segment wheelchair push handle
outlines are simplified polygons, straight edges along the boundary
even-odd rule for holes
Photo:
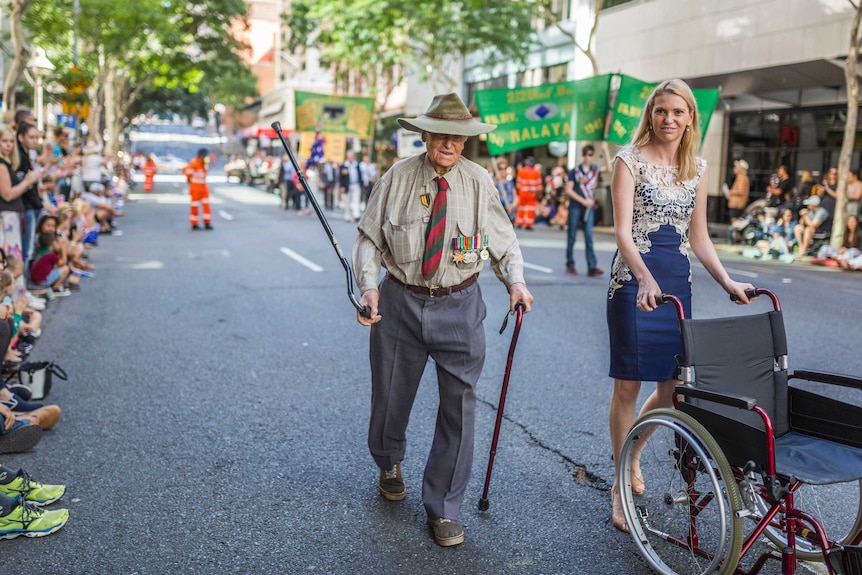
[[[745,290],[745,294],[747,298],[751,299],[758,296],[758,288],[753,288],[751,289]],[[735,294],[730,294],[729,296],[731,301],[735,302],[739,301],[739,297]]]
[[[656,306],[661,305],[668,303],[673,303],[676,309],[677,315],[680,319],[685,319],[685,311],[681,300],[677,296],[667,293],[663,293],[655,297]]]
[[[746,298],[753,299],[760,295],[765,295],[769,297],[773,305],[774,311],[781,311],[780,303],[776,294],[769,289],[759,288],[753,288],[745,291]],[[739,297],[734,294],[730,294],[730,300],[734,302],[739,301]]]

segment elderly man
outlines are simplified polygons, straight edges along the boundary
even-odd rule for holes
[[[372,456],[380,470],[378,487],[382,497],[395,502],[407,496],[400,465],[406,451],[406,430],[417,388],[429,357],[435,361],[440,401],[434,439],[424,472],[422,498],[436,542],[443,547],[463,543],[464,532],[458,520],[472,466],[476,393],[475,388],[483,367],[486,349],[483,322],[486,311],[477,279],[486,259],[510,295],[510,314],[520,302],[528,312],[533,299],[524,282],[522,256],[511,224],[487,170],[461,156],[467,138],[492,131],[496,126],[477,122],[456,94],[436,96],[425,114],[413,119],[398,119],[403,128],[421,133],[427,152],[398,162],[376,183],[360,225],[353,253],[354,269],[363,304],[369,307],[370,317],[356,316],[361,325],[371,326],[370,341],[372,400],[368,442]],[[388,273],[378,287],[381,265]]]

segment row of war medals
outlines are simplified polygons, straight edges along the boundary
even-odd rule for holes
[[[489,247],[489,239],[487,234],[483,235],[478,235],[471,236],[460,236],[452,238],[453,262],[471,264],[476,263],[478,259],[487,260],[489,257],[488,245]],[[423,222],[427,223],[430,219],[430,194],[425,193],[420,197],[421,203],[429,212],[423,216]]]

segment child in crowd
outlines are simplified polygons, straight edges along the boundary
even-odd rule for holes
[[[29,301],[25,293],[17,289],[18,281],[23,274],[24,266],[22,261],[14,256],[8,256],[6,269],[13,275],[13,284],[9,292],[14,314],[13,319],[13,333],[17,333],[25,342],[30,343],[41,335],[42,314],[29,306]]]
[[[86,201],[80,200],[76,200],[73,206],[74,221],[74,225],[83,235],[81,241],[85,247],[94,247],[98,245],[98,235],[101,228],[96,220],[94,212],[91,207]]]
[[[30,273],[30,280],[37,288],[52,288],[48,293],[51,300],[52,291],[54,296],[66,296],[70,294],[70,288],[66,285],[74,285],[76,279],[71,273],[65,252],[54,233],[46,232],[38,236],[38,242],[42,248],[37,254],[31,266]]]
[[[38,233],[42,231],[53,232],[60,238],[69,260],[71,269],[73,273],[82,277],[92,277],[95,266],[86,260],[84,245],[82,241],[84,234],[74,227],[70,208],[64,208],[59,211],[56,219],[46,221],[43,229],[37,229]]]

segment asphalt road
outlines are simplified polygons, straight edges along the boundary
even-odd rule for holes
[[[53,302],[45,312],[45,328],[31,358],[55,360],[70,374],[70,382],[58,382],[50,398],[64,408],[63,420],[29,453],[4,458],[6,466],[23,467],[39,480],[69,485],[62,503],[72,510],[68,526],[48,538],[3,541],[4,572],[27,574],[145,574],[164,573],[477,574],[650,573],[628,536],[611,528],[609,490],[612,477],[606,409],[612,383],[607,376],[608,343],[604,314],[607,279],[563,274],[563,232],[549,229],[521,233],[529,286],[537,300],[533,312],[525,316],[513,367],[487,512],[477,511],[512,329],[496,334],[508,305],[506,292],[487,269],[479,280],[488,306],[488,354],[478,392],[476,460],[462,519],[468,539],[462,546],[444,549],[433,542],[419,497],[422,469],[430,444],[436,412],[433,369],[427,369],[410,422],[405,470],[408,498],[398,503],[383,501],[376,491],[377,472],[365,445],[369,398],[366,329],[358,325],[345,292],[345,275],[317,219],[279,210],[276,197],[259,190],[217,181],[213,185],[214,232],[189,232],[185,188],[179,178],[159,177],[154,194],[136,194],[119,223],[123,236],[104,236],[91,254],[97,277],[86,281],[80,293]],[[792,367],[862,374],[858,342],[859,275],[803,265],[753,262],[723,251],[724,261],[736,277],[778,291],[785,308]],[[695,314],[704,317],[750,312],[730,303],[701,267],[694,265]],[[348,255],[356,229],[330,211],[330,225]],[[600,265],[608,269],[614,247],[611,236],[597,235]],[[582,244],[578,244],[578,268],[584,269]]]

